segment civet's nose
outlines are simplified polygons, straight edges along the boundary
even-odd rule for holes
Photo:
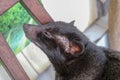
[[[31,25],[29,24],[25,24],[24,26],[24,30],[25,32],[29,30]]]

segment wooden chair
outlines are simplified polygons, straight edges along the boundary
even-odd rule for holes
[[[38,0],[0,0],[0,15],[1,15],[14,5],[18,2],[20,2],[23,7],[27,10],[34,19],[35,21],[41,24],[45,24],[49,22],[53,22],[53,20],[46,11],[43,7],[39,2]],[[27,75],[20,64],[16,57],[13,53],[12,51],[5,40],[1,32],[0,35],[0,58],[7,69],[14,79],[15,80],[29,80],[28,76]]]

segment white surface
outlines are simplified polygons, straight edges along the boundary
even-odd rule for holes
[[[43,52],[42,50],[32,43],[30,43],[23,51],[23,52],[25,56],[31,64],[32,66],[33,64],[34,69],[38,72],[36,73],[40,73],[43,72],[46,68],[47,70],[47,68],[50,64],[50,63],[47,57]]]
[[[31,66],[22,54],[23,53],[20,53],[16,55],[17,58],[21,64],[23,68],[27,74],[30,79],[31,80],[35,80],[38,75]]]
[[[96,10],[96,0],[42,0],[42,2],[44,6],[47,11],[55,21],[60,21],[70,22],[73,20],[77,21],[75,23],[75,24],[79,30],[84,31],[89,24],[96,19],[97,15]]]
[[[3,67],[3,66],[0,65],[0,80],[12,80],[9,75]]]
[[[106,33],[96,44],[96,45],[104,47],[109,48],[108,39],[107,40],[108,37]]]
[[[41,74],[40,74],[36,80],[55,80],[55,72],[53,66],[49,66],[47,70],[46,70]]]
[[[93,42],[94,42],[103,36],[108,29],[108,16],[103,16],[105,17],[102,17],[92,25],[87,29],[84,31],[84,34]]]

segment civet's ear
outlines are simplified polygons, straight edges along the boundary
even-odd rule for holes
[[[84,50],[84,45],[82,43],[78,43],[70,42],[70,48],[68,52],[69,53],[74,56],[81,55],[83,54]]]
[[[75,21],[76,20],[74,20],[69,23],[69,24],[74,25]]]

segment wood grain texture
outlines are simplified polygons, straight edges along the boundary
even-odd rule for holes
[[[109,42],[110,46],[112,49],[120,51],[120,0],[110,0],[110,4],[109,13],[109,33],[108,31],[109,37]]]
[[[11,74],[15,80],[29,80],[28,76],[27,76],[22,67],[15,56],[6,42],[4,38],[0,32],[0,58],[6,67],[7,69]]]
[[[10,8],[20,0],[0,0],[0,15],[1,15]]]
[[[43,4],[39,4],[41,3],[37,0],[21,0],[21,4],[26,8],[24,9],[28,9],[27,10],[32,16],[35,20],[42,24],[45,24],[49,22],[53,22],[53,20],[47,12],[42,5]]]

